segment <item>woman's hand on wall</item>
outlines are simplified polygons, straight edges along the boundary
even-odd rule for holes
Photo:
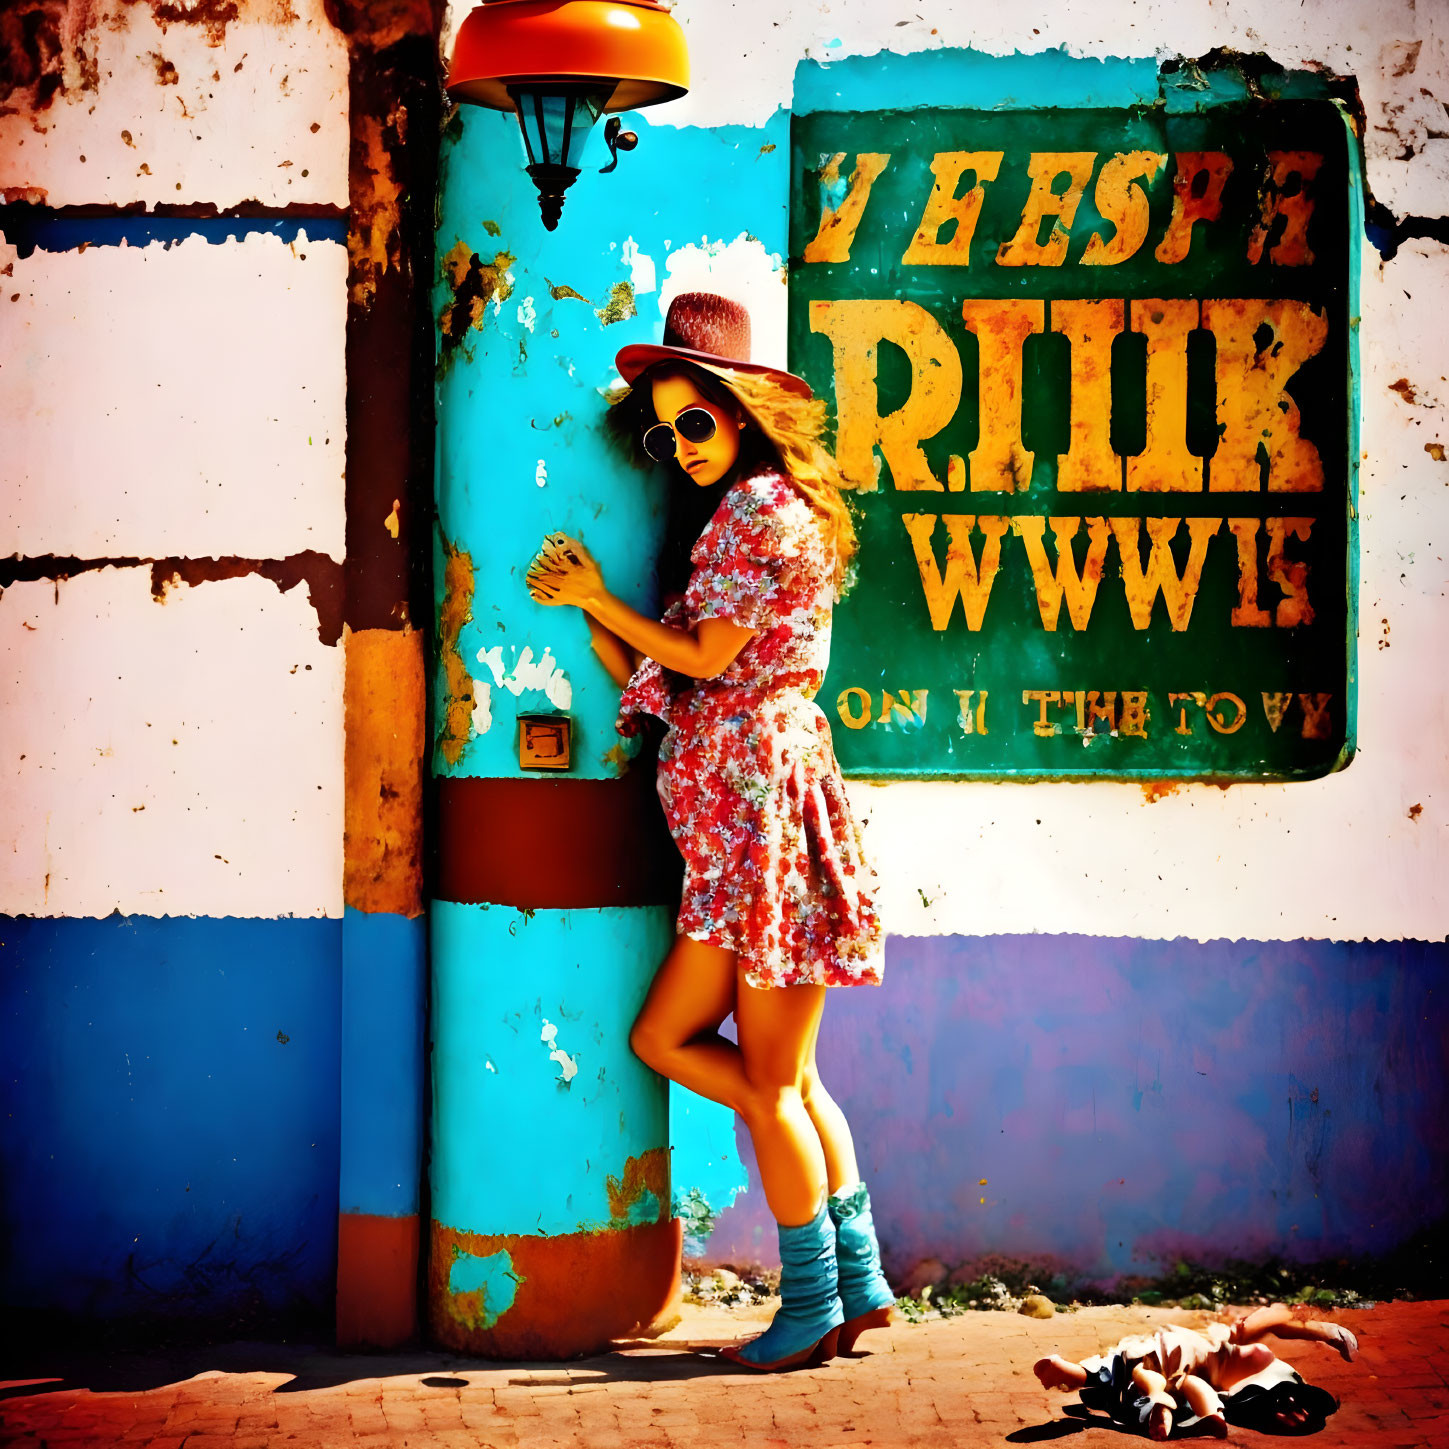
[[[537,602],[548,605],[569,604],[583,608],[603,595],[605,588],[600,567],[582,543],[564,534],[559,533],[548,536],[527,570],[526,581],[531,597]]]

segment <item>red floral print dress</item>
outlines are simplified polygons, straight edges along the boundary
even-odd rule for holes
[[[726,670],[714,679],[692,679],[645,660],[623,691],[618,729],[633,734],[641,713],[656,714],[670,725],[659,752],[658,789],[669,826],[686,864],[678,928],[682,935],[736,951],[752,986],[881,984],[883,971],[882,934],[874,902],[875,880],[845,794],[826,718],[813,700],[828,663],[833,595],[832,569],[812,510],[778,471],[762,469],[732,485],[690,554],[695,567],[683,600],[666,612],[663,621],[683,630],[707,618],[726,618],[757,631]]]

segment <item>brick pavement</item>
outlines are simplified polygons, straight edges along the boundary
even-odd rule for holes
[[[1121,1444],[1120,1431],[1103,1421],[1090,1428],[1075,1397],[1041,1390],[1030,1370],[1033,1360],[1054,1350],[1077,1359],[1165,1321],[1202,1324],[1209,1315],[1180,1310],[1112,1307],[1084,1309],[1043,1321],[1005,1312],[976,1312],[867,1334],[852,1355],[811,1371],[761,1376],[706,1357],[704,1351],[757,1333],[771,1309],[686,1308],[681,1323],[659,1338],[622,1344],[612,1353],[567,1363],[496,1363],[431,1350],[363,1356],[298,1345],[245,1343],[152,1352],[41,1352],[23,1367],[26,1380],[0,1380],[0,1445],[178,1449],[553,1449],[709,1449],[723,1444],[765,1449],[1000,1445],[1072,1437],[1081,1449]],[[1353,1327],[1363,1348],[1352,1366],[1317,1344],[1271,1341],[1275,1351],[1343,1401],[1315,1446],[1371,1446],[1375,1449],[1443,1449],[1449,1445],[1448,1300],[1323,1313]],[[1230,1442],[1268,1446],[1276,1438],[1233,1428]]]

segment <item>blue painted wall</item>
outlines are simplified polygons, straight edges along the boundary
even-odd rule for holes
[[[0,1249],[0,1286],[11,1309],[44,1308],[99,1317],[155,1313],[171,1316],[329,1311],[335,1280],[338,1150],[341,921],[123,917],[99,919],[0,918]]]
[[[883,986],[830,992],[817,1048],[822,1079],[848,1115],[871,1196],[888,1272],[899,1277],[927,1256],[957,1268],[999,1254],[1104,1285],[1170,1270],[1177,1261],[1356,1259],[1390,1251],[1441,1217],[1449,1180],[1443,1146],[1449,1103],[1444,1067],[1449,1038],[1449,944],[1415,942],[1194,942],[1031,935],[889,939]],[[775,1238],[745,1134],[740,1135],[751,1186],[719,1219],[704,1255],[709,1262],[774,1262]]]

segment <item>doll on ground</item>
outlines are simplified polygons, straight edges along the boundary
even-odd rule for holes
[[[1116,1423],[1145,1430],[1154,1441],[1202,1422],[1207,1433],[1224,1438],[1229,1422],[1267,1432],[1305,1433],[1321,1428],[1326,1417],[1337,1409],[1338,1401],[1326,1391],[1308,1384],[1259,1339],[1268,1334],[1331,1345],[1349,1362],[1358,1348],[1354,1334],[1343,1325],[1305,1318],[1306,1309],[1276,1304],[1254,1310],[1228,1323],[1210,1323],[1200,1330],[1168,1324],[1152,1334],[1126,1337],[1106,1353],[1075,1363],[1055,1354],[1037,1361],[1033,1370],[1044,1387],[1078,1391],[1085,1406],[1104,1409]]]
[[[623,690],[618,729],[629,735],[651,714],[668,726],[658,756],[658,794],[686,870],[675,944],[658,970],[629,1038],[635,1054],[663,1075],[739,1112],[751,1133],[766,1199],[779,1228],[781,1306],[767,1332],[724,1355],[742,1366],[766,1370],[814,1365],[850,1348],[862,1331],[889,1323],[895,1296],[882,1272],[869,1203],[845,1115],[820,1083],[815,1047],[827,986],[879,985],[883,969],[874,880],[835,760],[828,722],[814,699],[828,662],[832,609],[856,541],[834,461],[820,442],[826,409],[798,376],[751,361],[748,312],[715,294],[685,293],[670,304],[663,346],[631,345],[615,359],[627,388],[614,396],[610,422],[654,462],[667,466],[683,501],[715,504],[688,556],[693,567],[685,593],[657,620],[638,613],[609,591],[599,565],[576,537],[550,535],[526,573],[530,596],[543,605],[572,605],[584,611],[596,655]],[[733,1011],[738,1043],[717,1031]]]

